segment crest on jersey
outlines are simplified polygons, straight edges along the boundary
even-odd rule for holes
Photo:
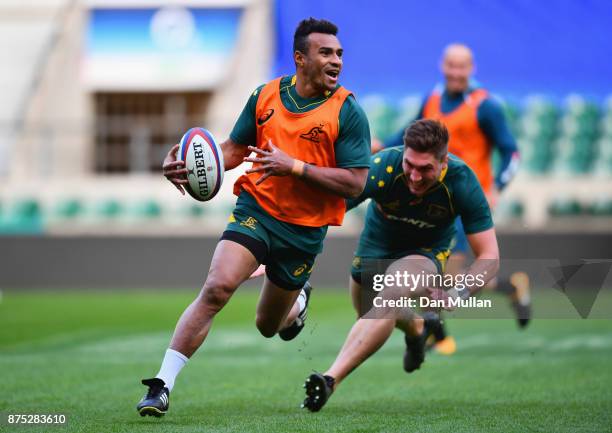
[[[427,208],[427,215],[432,218],[437,218],[439,219],[447,217],[449,212],[447,208],[434,204],[430,204]]]
[[[382,207],[386,210],[391,211],[395,211],[399,210],[400,206],[400,200],[394,200],[396,201],[389,202],[382,204]]]
[[[300,134],[300,139],[301,138],[317,143],[321,142],[320,141],[319,135],[324,133],[323,126],[324,128],[324,124],[320,123],[319,126],[316,126],[312,128],[307,132],[302,134]]]
[[[249,216],[248,218],[240,222],[240,225],[248,228],[252,230],[256,230],[256,226],[258,222],[254,217]]]

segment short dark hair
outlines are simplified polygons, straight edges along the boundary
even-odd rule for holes
[[[433,154],[437,159],[441,160],[446,156],[448,149],[449,134],[447,129],[440,121],[429,119],[422,119],[414,121],[405,131],[403,138],[404,148],[410,148],[418,152],[425,152]]]
[[[293,51],[299,51],[305,54],[308,50],[308,35],[312,33],[320,33],[333,35],[337,35],[338,31],[338,27],[330,21],[323,19],[316,19],[312,17],[302,20],[298,25],[294,34]]]

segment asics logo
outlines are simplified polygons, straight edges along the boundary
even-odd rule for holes
[[[294,276],[298,276],[302,274],[307,268],[309,266],[306,264],[302,264],[304,265],[301,265],[297,268],[294,270],[293,274]]]
[[[268,109],[262,114],[258,117],[257,122],[258,126],[261,126],[271,118],[274,113],[274,109]]]

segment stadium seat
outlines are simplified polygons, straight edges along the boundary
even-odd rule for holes
[[[580,215],[583,211],[581,204],[575,199],[562,197],[564,198],[558,198],[551,202],[548,208],[549,215],[555,217],[576,217]]]
[[[534,174],[543,174],[548,171],[552,158],[551,146],[549,141],[543,139],[535,140],[531,140],[524,137],[521,139],[517,140],[519,149],[521,153],[522,167],[528,172]]]
[[[562,138],[557,141],[555,146],[557,157],[554,169],[557,174],[581,174],[588,173],[592,166],[594,159],[594,153],[591,138],[583,137],[576,137],[572,139]]]
[[[601,133],[602,137],[612,139],[612,111],[609,111],[606,115],[602,117],[600,125],[601,125]]]
[[[587,119],[570,115],[565,115],[561,122],[560,136],[568,139],[585,138],[591,140],[595,139],[599,133],[599,129],[598,125],[599,119],[594,120],[592,119]]]
[[[573,95],[566,98],[566,109],[561,124],[561,136],[571,139],[582,138],[592,141],[596,139],[599,135],[600,115],[600,109],[594,104],[577,95]]]
[[[603,197],[598,199],[591,203],[588,210],[591,215],[605,217],[612,217],[612,198],[608,197]]]
[[[523,132],[532,139],[543,139],[552,140],[557,135],[557,126],[559,115],[559,111],[557,107],[542,97],[536,96],[531,96],[527,98],[524,114],[522,118],[522,122]]]
[[[158,202],[152,199],[140,202],[136,204],[133,210],[136,217],[147,219],[152,219],[160,217],[162,214],[162,209]]]
[[[505,220],[512,219],[520,219],[524,214],[524,207],[523,203],[519,200],[515,199],[511,200],[505,200],[501,199],[499,203],[495,209],[495,216]]]
[[[120,216],[124,213],[124,208],[118,200],[114,199],[109,199],[98,203],[95,207],[95,214],[101,217],[106,218],[116,218]]]
[[[15,203],[12,211],[13,217],[17,220],[21,221],[26,220],[32,220],[41,218],[42,214],[40,204],[34,199],[24,199]]]
[[[36,199],[30,198],[25,198],[16,202],[9,208],[4,210],[2,219],[0,219],[0,233],[9,234],[39,234],[43,232],[44,228],[44,220],[40,204]]]
[[[192,217],[199,217],[205,214],[205,206],[202,205],[197,203],[193,203],[183,207],[182,209],[185,215]]]
[[[612,176],[612,137],[604,137],[597,141],[594,146],[594,157],[595,161],[593,169],[594,173],[599,176],[608,177]]]
[[[552,145],[553,141],[558,135],[558,122],[559,112],[558,108],[544,98],[536,95],[532,95],[527,98],[525,104],[524,112],[519,125],[522,134],[517,141],[521,152],[521,156],[525,170],[533,174],[542,174],[547,173],[553,161],[554,154]]]
[[[79,216],[83,213],[84,207],[82,203],[77,199],[67,199],[59,202],[55,210],[56,216],[63,219],[72,219]]]
[[[566,105],[566,114],[570,115],[578,119],[582,122],[595,122],[599,120],[600,110],[596,104],[587,100],[583,97],[579,95],[569,95],[566,99],[565,103]]]

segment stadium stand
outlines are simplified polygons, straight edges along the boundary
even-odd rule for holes
[[[54,39],[57,28],[55,24],[56,18],[65,2],[64,0],[40,0],[31,2],[26,8],[21,1],[13,0],[7,0],[0,3],[0,58],[2,58],[2,68],[0,68],[0,91],[2,95],[2,104],[0,104],[0,176],[8,174],[11,149],[11,145],[19,129],[28,108],[28,101],[32,96],[32,91],[40,77],[39,67],[44,61],[46,51]]]
[[[531,228],[543,228],[549,218],[563,218],[585,216],[608,217],[612,215],[612,200],[606,187],[612,178],[612,111],[607,103],[600,106],[577,95],[569,95],[562,104],[555,104],[540,96],[527,96],[523,104],[505,105],[511,127],[517,138],[521,150],[522,164],[520,175],[503,196],[497,214],[498,223]],[[28,200],[20,199],[18,194],[4,194],[0,223],[5,232],[10,225],[11,230],[38,231],[60,225],[67,229],[66,221],[97,220],[108,227],[108,222],[126,220],[155,221],[162,226],[174,226],[170,220],[178,218],[225,217],[231,208],[231,195],[227,194],[214,204],[186,203],[171,190],[158,189],[158,182],[145,176],[131,186],[122,184],[120,177],[103,180],[101,191],[88,198],[86,190],[47,191],[53,198],[30,192]],[[421,99],[415,96],[407,96],[394,105],[379,95],[364,98],[364,105],[376,137],[387,137],[416,114]],[[152,184],[157,192],[141,197],[140,191],[150,189]],[[348,220],[362,218],[362,212],[356,211]],[[534,189],[545,191],[533,201]]]
[[[176,131],[169,134],[163,125],[172,124],[173,115],[157,108],[163,99],[157,94],[132,91],[133,97],[120,97],[116,112],[97,111],[98,105],[117,97],[116,93],[87,88],[79,76],[84,46],[88,10],[98,4],[63,0],[37,0],[26,3],[14,0],[0,2],[0,57],[4,60],[0,72],[0,89],[3,95],[0,114],[0,233],[142,233],[213,232],[223,225],[231,209],[233,198],[230,186],[238,173],[228,172],[221,194],[211,203],[201,204],[179,195],[153,170]],[[591,217],[606,223],[612,212],[612,96],[603,102],[584,95],[571,94],[563,99],[537,95],[538,88],[532,88],[520,99],[514,92],[504,105],[510,126],[520,146],[522,162],[520,173],[502,196],[496,218],[501,229],[546,230],[551,219],[566,221],[554,229],[576,230],[578,217]],[[249,92],[268,78],[272,54],[268,48],[251,49],[248,38],[273,38],[268,28],[271,1],[237,2],[245,11],[231,76],[206,98],[206,110],[189,112],[188,123],[199,122],[213,130],[219,138],[227,135]],[[422,96],[394,94],[359,94],[358,98],[368,115],[373,135],[383,140],[414,118],[419,108]],[[107,156],[133,143],[135,150],[130,154],[137,162],[150,145],[151,165],[126,163],[125,167],[104,171]],[[194,102],[194,96],[166,89],[168,105],[175,108]],[[347,215],[346,229],[331,233],[354,233],[364,213],[358,210]],[[103,134],[122,139],[105,157],[97,144]],[[126,116],[120,112],[130,105],[144,104],[139,111]],[[153,129],[131,128],[132,123],[143,120]]]

